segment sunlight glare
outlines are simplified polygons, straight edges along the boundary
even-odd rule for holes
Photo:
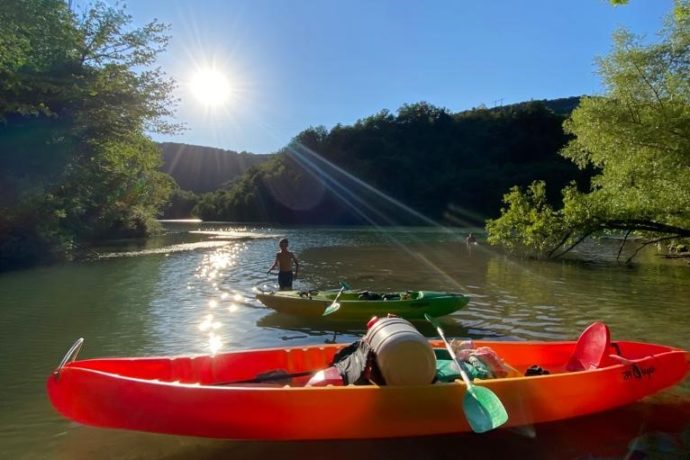
[[[225,75],[217,70],[209,69],[201,69],[196,72],[192,78],[190,84],[190,88],[195,98],[202,104],[207,107],[216,107],[225,105],[228,101],[231,93],[229,81]]]
[[[198,327],[200,331],[204,332],[206,331],[219,329],[223,325],[219,322],[214,320],[213,314],[208,314],[202,322]]]
[[[211,354],[215,355],[222,347],[223,343],[222,339],[217,334],[211,333],[209,336],[209,347]]]

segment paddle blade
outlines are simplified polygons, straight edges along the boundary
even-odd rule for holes
[[[508,415],[505,408],[497,395],[487,388],[479,386],[473,385],[457,359],[450,345],[447,341],[440,325],[438,321],[425,313],[425,318],[429,322],[436,328],[444,343],[446,348],[455,361],[458,368],[467,388],[463,401],[463,410],[470,426],[474,432],[481,433],[494,429],[505,423],[508,419]]]
[[[326,316],[331,314],[337,311],[340,307],[340,303],[336,302],[334,302],[325,309],[322,315],[322,316]]]
[[[469,424],[473,431],[479,433],[483,433],[495,429],[508,421],[508,415],[503,405],[495,393],[487,388],[480,386],[471,386],[466,393],[463,402],[463,408]]]
[[[352,290],[351,284],[350,286],[349,283],[344,280],[340,280],[339,282],[341,287],[345,289],[346,290]]]
[[[331,314],[335,312],[340,308],[340,303],[339,305],[338,300],[342,293],[345,289],[345,286],[342,286],[335,298],[332,304],[327,307],[322,314],[322,316],[326,316]]]

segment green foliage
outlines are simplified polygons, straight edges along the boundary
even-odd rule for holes
[[[170,92],[173,84],[158,70],[147,70],[167,42],[165,27],[155,21],[140,28],[129,28],[132,18],[122,10],[97,3],[80,18],[74,17],[61,0],[7,0],[0,4],[0,148],[0,213],[3,217],[0,227],[0,257],[8,266],[66,257],[72,249],[88,241],[104,237],[142,235],[154,228],[154,217],[172,189],[172,180],[159,171],[161,161],[159,148],[143,133],[173,131],[178,128],[165,120],[171,113]]]
[[[198,204],[200,199],[199,195],[195,194],[194,192],[183,190],[178,187],[174,189],[170,197],[169,202],[164,211],[163,218],[168,219],[186,219],[198,216],[193,211]]]
[[[32,91],[44,95],[58,88],[64,75],[64,67],[74,56],[75,47],[78,41],[78,32],[73,25],[73,21],[65,2],[58,0],[4,0],[0,5],[0,120],[4,120],[9,112],[24,114],[51,113],[43,98],[32,96]],[[40,77],[54,71],[59,73],[52,79]]]
[[[585,98],[564,125],[565,131],[574,136],[561,153],[580,167],[594,167],[598,173],[593,177],[589,193],[579,193],[571,187],[564,191],[564,207],[557,214],[559,222],[548,224],[556,238],[547,232],[547,246],[531,241],[529,245],[537,253],[560,254],[552,243],[557,240],[566,250],[589,235],[611,230],[635,231],[651,240],[690,237],[690,15],[674,14],[669,20],[658,44],[645,45],[623,30],[614,35],[615,49],[611,55],[599,61],[600,72],[607,89],[606,96]],[[530,202],[530,196],[522,196],[515,190],[506,196],[507,208],[499,219],[489,223],[491,241],[512,247],[517,243],[509,242],[511,222],[521,222],[514,215],[532,213],[535,204],[520,208],[515,203]],[[689,8],[686,0],[676,3],[676,11]],[[513,235],[520,232],[520,225],[513,227]],[[567,236],[564,240],[558,238],[564,231]]]
[[[198,215],[205,219],[268,221],[288,223],[326,223],[428,224],[428,218],[463,224],[483,222],[485,216],[497,215],[503,191],[515,183],[526,185],[534,179],[544,179],[563,185],[576,178],[588,177],[588,172],[578,173],[578,169],[555,153],[568,141],[561,126],[565,116],[554,113],[542,102],[532,102],[492,109],[479,109],[453,114],[444,109],[423,103],[403,105],[396,115],[385,110],[361,120],[350,126],[336,125],[330,131],[322,127],[310,128],[297,135],[290,145],[280,152],[278,158],[248,172],[242,179],[222,190],[203,196],[197,208]],[[405,211],[380,194],[386,194],[412,210]],[[559,106],[563,108],[569,105],[559,100]],[[548,197],[550,201],[560,198],[556,195]]]
[[[534,181],[523,194],[519,188],[514,186],[504,198],[504,202],[508,207],[501,210],[502,214],[500,219],[487,221],[487,229],[489,236],[487,240],[490,244],[505,242],[504,246],[512,252],[523,254],[535,251],[542,253],[550,249],[559,242],[562,237],[560,228],[562,220],[546,199],[546,189],[544,181]]]

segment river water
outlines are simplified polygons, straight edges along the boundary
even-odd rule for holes
[[[0,451],[4,459],[110,459],[313,458],[457,458],[470,455],[482,458],[637,458],[635,451],[690,459],[690,380],[660,394],[619,410],[569,421],[478,435],[470,434],[385,440],[322,442],[235,442],[90,428],[67,421],[53,411],[44,391],[45,380],[77,337],[87,339],[79,358],[192,354],[275,346],[292,346],[336,341],[350,343],[363,334],[364,323],[303,319],[277,314],[254,299],[255,286],[271,287],[277,281],[265,272],[273,261],[279,237],[287,237],[301,264],[295,289],[336,288],[342,278],[356,288],[380,290],[428,289],[466,292],[473,299],[466,308],[441,320],[447,336],[517,340],[573,340],[592,321],[603,320],[610,326],[613,338],[654,342],[690,349],[690,265],[664,262],[650,253],[641,255],[640,263],[628,268],[605,262],[616,250],[612,242],[591,243],[587,250],[601,258],[599,263],[541,262],[508,258],[483,243],[467,247],[463,231],[433,228],[325,228],[239,227],[228,224],[168,224],[170,232],[163,237],[137,242],[123,242],[99,249],[97,260],[0,274],[0,379]],[[435,337],[434,329],[424,322],[416,324],[426,336]]]

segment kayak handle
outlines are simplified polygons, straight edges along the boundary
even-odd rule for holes
[[[609,358],[613,359],[619,362],[620,363],[628,365],[634,365],[635,363],[631,360],[619,355],[613,354],[609,354]]]
[[[84,337],[77,339],[65,355],[62,360],[58,366],[53,372],[53,376],[57,379],[59,379],[60,373],[63,367],[67,364],[75,360],[84,342]]]

